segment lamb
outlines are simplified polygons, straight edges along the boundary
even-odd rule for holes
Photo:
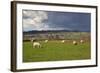
[[[38,42],[33,42],[33,48],[41,48],[41,44]]]
[[[80,43],[84,43],[84,40],[80,40]]]
[[[66,41],[64,40],[60,41],[63,43]]]
[[[72,44],[77,45],[77,42],[75,41],[72,42],[74,43]]]
[[[49,41],[47,40],[43,41],[46,43]]]
[[[33,48],[41,48],[41,45],[36,39],[32,38],[31,40]]]

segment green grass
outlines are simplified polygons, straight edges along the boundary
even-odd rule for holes
[[[34,48],[32,47],[32,43],[30,42],[24,42],[23,45],[23,62],[32,62],[47,61],[53,61],[68,60],[79,60],[86,59],[90,59],[91,57],[90,52],[91,54],[90,50],[91,51],[90,47],[90,43],[88,42],[82,43],[84,44],[73,45],[72,42],[68,42],[62,43],[59,41],[50,41],[47,43],[46,43],[43,41],[40,42],[42,46],[41,48]]]

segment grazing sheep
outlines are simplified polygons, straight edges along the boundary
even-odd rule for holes
[[[66,41],[64,40],[60,41],[63,43]]]
[[[49,41],[47,40],[43,41],[46,43]]]
[[[77,42],[75,41],[72,42],[74,43],[72,44],[77,45]]]
[[[33,42],[33,48],[41,48],[41,44],[38,42]]]
[[[84,41],[82,40],[80,40],[80,43],[84,43]]]

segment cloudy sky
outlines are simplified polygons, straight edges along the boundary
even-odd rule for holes
[[[71,30],[86,31],[90,31],[90,26],[91,22],[90,24],[91,20],[90,21],[91,17],[90,13],[82,13],[68,12],[61,12],[47,11],[37,11],[33,10],[35,11],[31,10],[23,10],[23,29],[24,31],[37,30]]]

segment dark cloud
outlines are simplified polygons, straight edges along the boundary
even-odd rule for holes
[[[53,27],[58,28],[60,27],[66,29],[64,28],[68,29],[67,28],[74,30],[85,31],[90,31],[90,26],[91,22],[90,24],[91,20],[90,21],[91,17],[90,13],[82,13],[68,12],[48,12],[48,22],[52,24],[49,26]]]

